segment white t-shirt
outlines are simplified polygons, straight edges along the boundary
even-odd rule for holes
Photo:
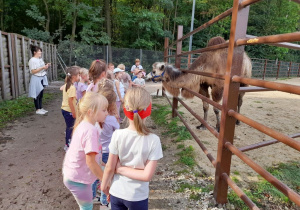
[[[145,80],[142,78],[136,78],[133,82],[134,84],[141,85],[145,85]]]
[[[146,164],[147,160],[160,160],[163,156],[162,149],[160,139],[157,135],[151,134],[144,136],[140,135],[135,131],[127,129],[120,129],[122,130],[117,130],[113,133],[110,145],[109,146],[109,152],[115,155],[118,155],[121,165],[124,166],[140,169],[144,169]],[[115,174],[113,178],[112,184],[109,192],[114,196],[128,201],[139,201],[147,199],[149,195],[149,182],[140,181],[131,179],[125,176],[119,174]]]
[[[41,58],[37,58],[33,57],[29,60],[29,69],[31,74],[33,69],[34,70],[42,67],[46,65],[45,64],[44,62]],[[42,70],[39,72],[32,75],[39,76],[45,76],[46,74],[46,70]]]

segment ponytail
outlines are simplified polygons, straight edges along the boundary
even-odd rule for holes
[[[134,120],[134,125],[138,133],[138,134],[143,135],[147,135],[151,132],[150,131],[146,126],[144,120],[142,120],[138,113],[134,113],[134,117],[133,122]]]
[[[72,77],[78,75],[80,70],[80,67],[76,66],[70,66],[72,67],[68,67],[66,71],[67,72],[65,80],[66,86],[66,88],[65,86],[66,93],[71,86],[72,84]]]

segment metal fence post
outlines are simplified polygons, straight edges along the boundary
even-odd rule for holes
[[[268,62],[266,58],[265,61],[263,74],[263,80],[265,80],[266,71],[267,63]]]
[[[278,65],[276,78],[277,80],[279,76],[280,66],[280,61],[278,61]]]
[[[234,0],[232,14],[229,44],[225,77],[223,98],[222,109],[221,122],[221,126],[219,135],[219,139],[217,157],[217,162],[215,176],[214,198],[215,198],[217,203],[223,204],[227,202],[228,185],[226,181],[222,177],[223,173],[230,175],[230,171],[231,159],[232,153],[225,148],[225,143],[229,142],[233,145],[234,132],[236,119],[228,115],[228,110],[232,109],[235,110],[237,109],[239,90],[240,84],[231,81],[231,77],[234,75],[241,75],[242,64],[243,60],[244,50],[244,46],[241,46],[234,48],[234,44],[236,40],[246,37],[247,26],[249,11],[249,6],[239,10],[239,4],[243,0]]]
[[[289,65],[288,72],[288,79],[290,76],[290,74],[292,66],[292,64],[291,60]]]
[[[175,62],[175,67],[177,68],[181,68],[181,56],[177,56],[180,54],[181,54],[182,48],[182,41],[178,41],[181,37],[182,39],[183,33],[183,26],[181,25],[178,26],[177,35],[176,51]],[[172,111],[172,116],[173,118],[177,116],[176,115],[175,109],[179,108],[178,107],[178,100],[174,97],[173,96]]]

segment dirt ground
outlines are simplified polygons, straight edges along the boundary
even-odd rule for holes
[[[50,103],[45,104],[44,108],[50,112],[44,116],[32,114],[14,121],[0,132],[0,179],[1,185],[0,192],[0,209],[79,209],[70,192],[63,186],[61,171],[62,163],[65,153],[63,149],[65,124],[60,110],[61,100],[60,96]],[[247,93],[244,98],[244,102],[241,113],[272,128],[289,135],[299,133],[300,105],[300,96],[277,92],[258,92],[256,93]],[[185,193],[175,193],[174,189],[178,183],[183,180],[195,181],[192,175],[185,175],[177,176],[175,172],[179,169],[172,163],[176,161],[176,145],[168,138],[161,138],[162,143],[168,147],[164,152],[164,158],[160,161],[155,175],[150,185],[149,209],[206,209],[211,195],[205,194],[200,201],[191,201]],[[300,160],[299,152],[280,143],[245,153],[264,167],[283,162]],[[234,143],[238,147],[272,139],[242,123],[236,130]],[[209,131],[200,131],[195,128],[199,123],[188,115],[183,107],[179,107],[180,111],[185,112],[184,116],[197,134],[216,158],[217,140]],[[214,175],[213,167],[194,140],[186,140],[185,145],[193,145],[196,150],[199,168],[210,177]],[[233,157],[231,171],[240,171],[240,178],[247,182],[256,179],[256,174],[237,158]],[[203,117],[201,100],[195,99],[186,102]],[[161,85],[161,83],[147,83],[147,90],[153,94]],[[55,82],[45,91],[59,92],[60,82]],[[159,128],[150,120],[150,126],[157,135],[164,131]],[[209,113],[209,123],[215,126],[215,117],[211,107]],[[300,85],[300,78],[280,81],[281,82]],[[165,99],[157,98],[156,103],[166,103]],[[197,179],[197,183],[207,184],[204,179]],[[97,205],[93,209],[100,209]]]

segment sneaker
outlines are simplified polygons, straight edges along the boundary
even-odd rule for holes
[[[36,114],[43,115],[46,113],[44,112],[40,109],[36,111]]]
[[[65,145],[64,147],[64,151],[68,152],[67,151],[69,147],[67,146],[69,145]]]
[[[42,108],[43,109],[39,109],[45,113],[48,113],[48,111]]]
[[[100,210],[108,209],[106,210],[111,209],[111,207],[110,203],[108,203],[104,205],[105,204],[100,203]]]
[[[101,204],[100,199],[100,197],[95,197],[93,200],[93,204]]]

